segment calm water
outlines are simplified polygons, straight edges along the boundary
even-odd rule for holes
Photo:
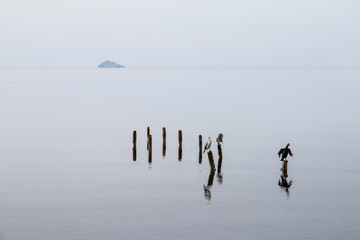
[[[0,69],[0,240],[131,239],[342,239],[360,239],[360,70],[183,70],[79,69]],[[224,134],[222,174],[214,176],[210,199],[205,196],[203,186],[209,184],[209,163],[204,153],[202,165],[198,163],[198,135],[202,134],[204,143],[209,135],[214,141],[219,131]],[[276,153],[290,141],[294,156],[289,161],[287,182],[293,182],[287,193],[279,184],[281,163]],[[153,142],[152,164],[148,165],[146,145],[146,126],[151,126]],[[137,162],[132,161],[132,130],[138,130]],[[183,161],[178,161],[177,132],[183,130]],[[167,127],[167,156],[162,157],[161,127]],[[212,149],[217,163],[217,151],[213,140]]]

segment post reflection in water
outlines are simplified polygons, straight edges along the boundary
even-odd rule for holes
[[[152,150],[151,148],[148,152],[148,162],[150,166],[152,162]]]
[[[207,186],[203,185],[204,189],[204,195],[206,199],[210,201],[211,199],[211,187],[213,184],[215,174],[215,170],[211,170],[209,174]]]
[[[133,149],[133,161],[136,161],[136,146],[134,146]]]
[[[211,187],[213,184],[215,173],[216,171],[212,153],[211,150],[208,150],[209,164],[211,169],[210,170],[207,186],[203,185],[205,198],[210,201],[211,199]],[[222,134],[219,134],[218,139],[217,138],[218,146],[217,144],[218,152],[218,158],[217,173],[216,178],[217,176],[217,181],[219,184],[223,184],[222,164],[223,157],[221,144],[222,142]],[[199,162],[202,157],[201,152],[199,154]],[[220,135],[221,138],[219,138]]]
[[[165,157],[166,155],[166,142],[163,142],[162,149],[162,156]]]
[[[287,160],[285,160],[283,164],[283,168],[281,168],[282,173],[281,171],[279,182],[278,180],[278,186],[279,184],[280,188],[286,192],[288,199],[290,196],[290,192],[289,190],[291,186],[293,181],[292,180],[288,181],[287,178],[288,178],[287,169]]]
[[[179,145],[178,152],[178,161],[181,161],[182,159],[182,145]]]

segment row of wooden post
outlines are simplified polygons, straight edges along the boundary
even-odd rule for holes
[[[148,158],[148,162],[151,163],[152,161],[152,136],[150,133],[150,127],[147,127],[147,142]],[[178,130],[178,144],[179,142],[178,151],[178,160],[181,161],[182,159],[182,145],[183,139],[182,134],[182,130]],[[214,159],[213,155],[211,150],[208,150],[207,154],[208,154],[209,163],[211,172],[215,172],[216,171]],[[222,158],[223,158],[221,144],[217,144],[219,158],[218,163],[218,174],[221,174]],[[164,126],[162,129],[162,136],[163,140],[162,149],[162,156],[166,156],[166,129]],[[136,150],[137,134],[135,130],[133,132],[133,161],[136,161]],[[199,135],[199,164],[203,163],[202,162],[202,135]]]

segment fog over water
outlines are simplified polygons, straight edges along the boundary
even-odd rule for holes
[[[196,68],[200,67],[215,68],[360,68],[359,56],[360,52],[359,38],[360,4],[359,0],[294,0],[290,1],[276,0],[254,0],[248,1],[231,0],[221,1],[209,0],[183,1],[171,0],[105,0],[99,1],[77,0],[48,1],[44,0],[0,0],[0,53],[0,67],[93,67],[105,60],[112,60],[126,66],[168,68]]]
[[[357,239],[360,234],[360,184],[360,117],[359,70],[278,70],[184,69],[11,69],[1,68],[0,75],[0,240],[77,239],[321,239]],[[213,140],[212,148],[216,164],[218,159],[215,138],[219,132],[224,133],[222,176],[216,174],[211,189],[211,200],[205,198],[203,186],[209,183],[209,166],[207,155],[203,155],[202,164],[198,163],[198,134],[203,135],[203,144],[210,135]],[[276,153],[289,142],[294,156],[288,158],[288,181],[293,180],[288,193],[277,184],[281,178],[281,163]],[[153,141],[152,164],[148,164],[146,145],[146,126],[150,126]],[[137,161],[132,160],[132,130],[138,130]],[[183,131],[183,161],[178,161],[177,130]],[[166,156],[162,157],[162,126],[167,128],[167,141]]]

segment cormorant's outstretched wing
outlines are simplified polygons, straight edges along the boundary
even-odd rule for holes
[[[289,150],[289,155],[292,156],[293,156],[293,155],[290,149]]]
[[[280,150],[278,153],[280,159],[280,155],[283,154],[284,149],[282,149],[284,148],[280,149]]]

